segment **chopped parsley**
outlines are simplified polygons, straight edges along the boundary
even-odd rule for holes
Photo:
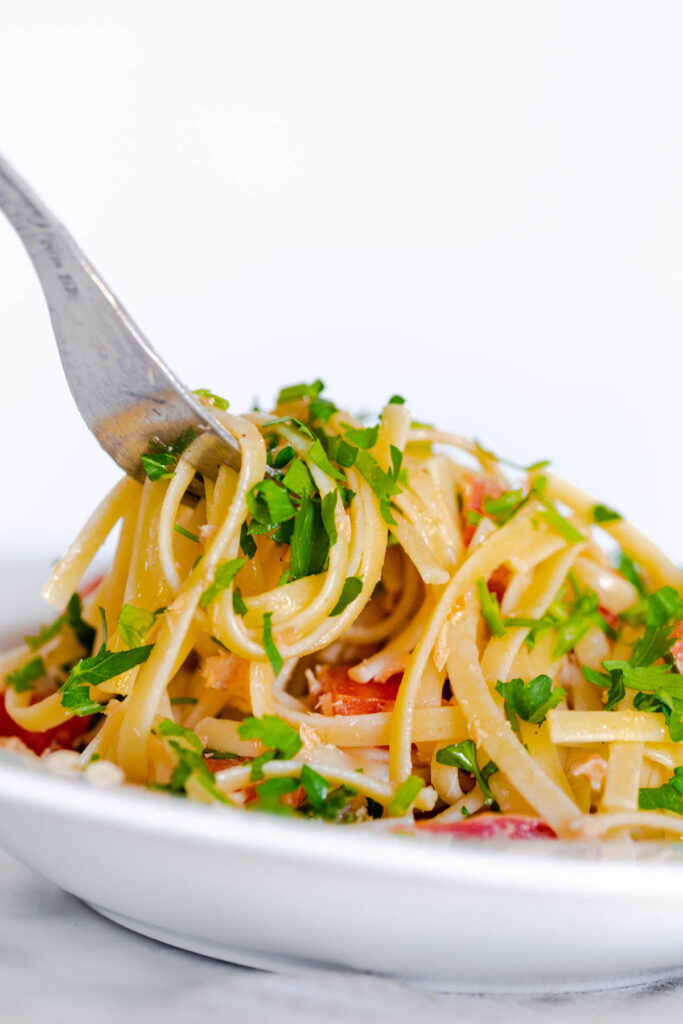
[[[619,559],[618,568],[620,572],[635,588],[641,598],[647,598],[647,591],[642,576],[635,563],[626,553],[622,551]]]
[[[334,403],[324,398],[318,398],[310,402],[309,410],[311,421],[319,420],[322,423],[327,423],[330,419],[338,410]]]
[[[195,534],[179,524],[175,523],[173,528],[175,532],[187,539],[195,543],[200,543],[200,538]]]
[[[25,665],[10,672],[6,676],[6,681],[11,686],[17,694],[33,689],[37,681],[45,677],[46,670],[42,656],[36,656],[27,662]]]
[[[292,462],[282,480],[283,484],[288,491],[292,492],[296,495],[310,497],[314,490],[314,485],[309,471],[304,463],[301,460],[297,459]]]
[[[593,522],[599,525],[622,520],[622,515],[614,510],[602,504],[597,504],[591,508],[591,517]]]
[[[277,401],[277,405],[288,403],[306,398],[312,401],[316,400],[320,394],[324,389],[324,385],[322,381],[318,379],[311,384],[302,383],[289,386],[281,389],[278,395]]]
[[[171,478],[174,474],[177,459],[195,438],[196,434],[193,427],[189,427],[167,446],[157,441],[153,442],[149,451],[141,456],[141,461],[148,477],[153,481]]]
[[[489,778],[499,770],[493,761],[489,761],[481,770],[478,763],[475,743],[469,739],[457,744],[451,744],[437,751],[435,759],[438,763],[457,768],[473,775],[483,795],[485,804],[493,810],[499,809],[494,796],[488,784]]]
[[[493,498],[489,496],[485,497],[483,503],[483,510],[485,514],[495,521],[497,525],[502,526],[512,518],[528,500],[528,496],[525,497],[523,489],[519,489],[504,492],[499,498]]]
[[[390,816],[403,816],[408,812],[418,794],[425,784],[423,779],[418,776],[410,775],[400,786],[394,795],[388,807],[388,812]]]
[[[243,522],[240,533],[240,548],[246,557],[249,559],[253,558],[257,551],[257,546],[252,536],[250,535],[247,523]]]
[[[141,646],[147,634],[155,623],[155,614],[129,604],[124,604],[118,617],[118,631],[124,643],[130,648]]]
[[[670,780],[659,787],[648,787],[639,789],[638,805],[641,810],[664,810],[683,815],[683,766],[676,767]]]
[[[278,451],[274,453],[270,450],[267,455],[267,464],[274,469],[281,469],[289,463],[296,455],[295,449],[291,445],[287,444]]]
[[[397,394],[393,394],[389,399],[387,404],[391,404],[404,405],[405,403],[405,398]]]
[[[256,790],[256,809],[270,813],[279,814],[285,816],[293,816],[295,812],[291,807],[282,803],[282,797],[290,794],[299,789],[301,783],[297,779],[285,777],[275,777],[260,783]]]
[[[95,629],[82,619],[82,601],[78,593],[74,593],[68,601],[65,612],[49,625],[42,628],[37,636],[28,636],[24,638],[31,651],[35,651],[39,649],[60,632],[65,625],[71,626],[78,640],[86,650],[91,651],[95,636]]]
[[[103,646],[97,654],[89,658],[82,659],[75,665],[66,681],[59,690],[62,706],[73,712],[76,716],[84,716],[99,712],[103,709],[100,704],[90,698],[90,686],[96,686],[129,670],[146,661],[153,649],[153,645],[146,645],[126,651],[114,652],[108,650]]]
[[[254,520],[266,529],[259,529],[258,532],[268,532],[296,515],[296,510],[287,491],[273,480],[262,480],[253,486],[247,495],[247,506]]]
[[[350,802],[357,794],[357,789],[344,785],[336,787],[308,765],[303,765],[300,777],[300,781],[305,790],[310,816],[319,817],[327,821],[338,821]]]
[[[234,613],[243,618],[248,613],[248,608],[243,598],[239,588],[235,587],[233,591],[233,597],[232,604]]]
[[[199,600],[200,607],[204,609],[223,591],[229,588],[238,572],[247,562],[247,558],[235,558],[219,564],[214,575],[214,581],[202,594]]]
[[[571,544],[579,543],[586,540],[585,536],[568,520],[547,500],[542,500],[544,508],[539,514],[552,528]]]
[[[361,578],[357,577],[347,577],[344,583],[338,602],[330,612],[330,617],[336,616],[342,613],[346,608],[361,592],[363,584]]]
[[[495,689],[504,699],[506,715],[513,729],[519,731],[519,718],[533,724],[540,724],[545,720],[547,712],[558,705],[566,696],[566,691],[560,686],[553,687],[553,680],[548,675],[539,675],[527,683],[520,678],[513,679],[508,682],[497,682]]]
[[[228,799],[216,786],[214,776],[204,760],[201,742],[194,732],[164,717],[156,728],[157,733],[164,738],[175,755],[176,761],[170,781],[170,792],[181,794],[185,793],[188,780],[193,777],[215,799],[223,803],[230,803]]]
[[[604,673],[583,666],[583,674],[588,681],[607,690],[606,710],[611,710],[624,698],[626,689],[639,690],[634,699],[634,707],[640,710],[662,714],[669,728],[671,739],[675,742],[683,741],[683,678],[670,663],[670,652],[676,638],[672,633],[674,627],[683,617],[683,603],[673,587],[663,587],[646,599],[646,630],[636,642],[629,660],[607,660],[602,662]]]
[[[505,635],[506,627],[501,616],[499,602],[496,594],[489,591],[485,579],[481,578],[477,581],[477,586],[481,607],[481,614],[489,627],[493,636],[499,638]]]
[[[238,735],[245,740],[257,740],[266,748],[275,750],[276,756],[289,760],[293,758],[301,748],[302,744],[298,731],[278,716],[272,715],[265,715],[260,717],[250,716],[238,725]]]
[[[272,633],[272,612],[268,612],[263,615],[263,646],[276,676],[278,676],[282,670],[284,662],[275,644]]]
[[[195,390],[193,393],[200,397],[210,400],[213,406],[222,411],[226,411],[229,407],[229,401],[204,388],[200,388]]]
[[[377,443],[379,432],[379,424],[368,428],[354,428],[350,425],[345,423],[341,425],[345,428],[344,435],[345,439],[351,444],[362,450],[367,450],[373,448]]]

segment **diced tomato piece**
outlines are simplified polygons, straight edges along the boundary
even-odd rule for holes
[[[391,709],[395,702],[402,677],[402,673],[391,676],[386,682],[371,681],[367,683],[359,683],[351,679],[348,673],[348,666],[322,666],[318,668],[317,677],[320,688],[316,709],[326,715],[352,715],[376,713]]]
[[[602,605],[599,605],[597,610],[610,628],[616,631],[619,626],[619,616],[610,611]]]
[[[672,654],[679,673],[683,673],[683,621],[681,621],[673,629],[672,634],[678,638],[674,644],[672,650]]]
[[[75,716],[62,724],[43,732],[33,732],[23,729],[14,721],[6,710],[4,694],[0,694],[0,737],[17,737],[34,752],[39,755],[48,749],[73,749],[76,742],[91,726],[93,716],[79,717]]]
[[[487,587],[490,592],[496,595],[499,601],[502,601],[509,582],[512,575],[510,571],[505,565],[501,565],[492,573],[487,582]]]
[[[422,830],[440,834],[450,835],[456,838],[461,838],[530,839],[549,839],[556,838],[556,834],[543,820],[525,816],[482,813],[461,820],[439,821],[438,819],[419,822],[418,827]]]
[[[498,499],[504,492],[503,488],[497,481],[487,477],[481,477],[471,478],[468,474],[465,478],[465,487],[463,497],[463,530],[465,546],[469,545],[477,528],[476,524],[469,522],[466,515],[468,510],[484,516],[484,502],[487,497]]]

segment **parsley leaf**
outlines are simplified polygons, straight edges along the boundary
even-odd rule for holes
[[[229,407],[229,401],[204,388],[194,390],[193,394],[210,400],[214,407],[222,411],[226,411]]]
[[[267,463],[271,468],[280,469],[289,463],[296,455],[295,449],[291,445],[287,444],[276,453],[268,452],[267,457]]]
[[[290,491],[299,496],[311,496],[314,490],[314,486],[309,471],[303,462],[298,459],[292,462],[282,480],[283,485]]]
[[[247,558],[236,558],[219,564],[215,572],[214,581],[202,594],[199,600],[200,607],[205,609],[221,592],[229,587],[240,570],[247,562]]]
[[[256,791],[257,799],[256,806],[258,810],[292,817],[295,813],[291,807],[282,803],[281,798],[297,790],[300,784],[297,779],[284,777],[280,778],[276,777],[267,780],[259,784]]]
[[[387,404],[391,404],[404,405],[405,403],[405,398],[397,394],[393,394],[389,399]]]
[[[451,744],[436,752],[436,762],[460,769],[473,775],[480,788],[483,795],[485,804],[493,809],[498,811],[498,806],[494,796],[488,784],[488,780],[499,768],[490,760],[481,770],[478,764],[476,747],[473,741],[468,739],[458,744]]]
[[[383,470],[373,456],[368,451],[358,450],[355,461],[355,467],[367,482],[380,502],[380,511],[385,521],[391,524],[395,524],[390,509],[390,501],[391,497],[401,492],[401,488],[393,478]]]
[[[425,784],[423,779],[418,776],[410,775],[401,785],[394,795],[388,807],[388,812],[390,816],[402,816],[406,814],[410,808],[418,794]]]
[[[322,776],[308,765],[303,765],[301,772],[300,781],[304,788],[309,806],[313,816],[320,817],[328,821],[337,821],[351,799],[357,795],[357,789],[344,785],[335,787]]]
[[[311,384],[302,383],[289,386],[281,389],[278,395],[277,401],[277,405],[283,404],[305,398],[312,400],[317,399],[320,394],[324,389],[324,385],[322,381],[318,379]]]
[[[317,420],[323,423],[327,423],[330,419],[332,415],[338,411],[337,406],[332,402],[326,399],[319,398],[314,400],[310,404],[310,415],[311,421]]]
[[[622,520],[622,515],[614,510],[602,504],[597,504],[591,508],[591,516],[594,523],[601,524],[618,521]]]
[[[513,729],[519,731],[518,717],[533,724],[540,724],[545,720],[547,712],[559,704],[566,696],[566,691],[560,686],[553,687],[552,679],[546,675],[540,675],[526,683],[520,678],[513,679],[508,682],[497,681],[495,689],[504,698],[506,714]]]
[[[40,655],[30,660],[23,666],[10,672],[6,676],[7,683],[13,687],[14,691],[18,694],[33,689],[36,682],[41,679],[46,675],[46,670],[43,659]]]
[[[233,597],[232,604],[234,613],[243,618],[248,613],[248,608],[243,598],[239,588],[235,587],[233,591]]]
[[[118,628],[121,638],[128,648],[132,648],[140,646],[155,622],[155,614],[129,604],[124,604],[118,617]]]
[[[505,491],[499,498],[484,497],[483,508],[484,513],[492,518],[499,526],[503,525],[513,517],[528,500],[522,489]]]
[[[634,561],[622,551],[620,554],[618,568],[621,573],[635,588],[642,598],[647,597],[647,591],[641,575]]]
[[[171,453],[162,451],[160,452],[153,452],[141,455],[141,461],[147,475],[150,480],[154,481],[171,478],[174,474],[171,468],[175,463],[175,458]]]
[[[79,593],[74,593],[68,601],[65,612],[49,625],[41,629],[37,636],[28,636],[24,638],[31,651],[35,651],[39,649],[60,632],[64,625],[69,625],[73,630],[78,640],[87,650],[91,650],[95,635],[95,629],[82,619],[82,603]]]
[[[152,480],[166,479],[173,476],[177,459],[195,438],[196,434],[193,427],[189,427],[173,441],[166,445],[155,441],[147,453],[141,456],[141,461],[148,477]]]
[[[279,757],[289,760],[293,758],[301,748],[302,744],[298,731],[278,716],[272,715],[265,715],[261,717],[250,716],[238,725],[238,734],[242,740],[258,740],[267,748],[274,749]]]
[[[276,676],[278,676],[282,670],[284,662],[275,644],[272,634],[272,612],[268,612],[263,615],[263,646]]]
[[[247,506],[253,518],[269,530],[290,519],[294,518],[296,511],[286,490],[271,480],[262,480],[253,486],[247,495]]]
[[[201,742],[195,733],[165,717],[158,725],[156,731],[165,739],[177,759],[170,781],[170,791],[176,793],[185,793],[188,780],[192,777],[198,782],[217,800],[223,803],[230,803],[228,799],[216,786],[214,776],[204,760]]]
[[[549,501],[543,500],[544,510],[539,513],[540,517],[543,519],[565,539],[571,544],[578,543],[586,540],[585,536],[556,509]]]
[[[643,788],[639,789],[638,807],[643,810],[667,810],[683,816],[683,767],[679,766],[674,769],[674,773],[670,780],[659,787]]]
[[[200,538],[195,534],[179,524],[175,523],[173,528],[175,532],[189,540],[195,543],[200,543]]]
[[[345,609],[360,593],[362,589],[362,580],[358,577],[347,577],[344,583],[338,602],[330,612],[330,617],[336,616],[342,613]]]
[[[506,629],[505,625],[501,616],[499,602],[496,594],[489,591],[485,579],[481,578],[477,582],[477,586],[481,607],[481,615],[487,623],[493,636],[499,638],[505,635]]]
[[[102,706],[90,698],[89,686],[96,686],[129,670],[146,661],[153,648],[153,644],[119,652],[112,652],[103,647],[96,655],[79,661],[71,671],[69,676],[58,692],[61,694],[61,705],[79,716],[88,715],[102,710]]]
[[[257,551],[257,547],[253,538],[249,533],[247,523],[243,521],[240,532],[240,548],[246,557],[249,559],[253,558]]]
[[[375,446],[377,442],[379,433],[379,424],[368,428],[354,428],[350,425],[345,423],[341,425],[345,428],[344,436],[350,443],[360,449],[367,450]]]
[[[337,500],[337,491],[331,491],[323,497],[321,504],[321,520],[328,537],[330,546],[334,545],[337,540],[337,532],[335,520],[335,515]]]
[[[344,474],[334,467],[323,446],[321,441],[318,437],[310,447],[307,453],[307,457],[319,468],[329,476],[338,481],[344,482],[345,479]]]

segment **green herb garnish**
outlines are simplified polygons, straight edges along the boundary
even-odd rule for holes
[[[425,784],[423,779],[418,776],[410,775],[401,785],[394,795],[388,807],[388,812],[390,816],[403,816],[408,812],[418,794]]]
[[[473,775],[481,790],[485,804],[493,809],[498,811],[498,805],[488,783],[489,778],[499,770],[492,760],[480,769],[478,764],[476,746],[472,740],[465,740],[458,744],[451,744],[437,751],[436,762],[460,769]]]
[[[272,633],[272,612],[266,612],[263,617],[263,646],[276,676],[278,676],[282,670],[284,662],[275,644]]]
[[[42,656],[37,656],[28,661],[23,667],[15,669],[6,675],[6,681],[14,690],[18,694],[33,689],[37,681],[45,677],[46,670]]]
[[[330,612],[330,617],[336,616],[342,613],[351,602],[361,593],[362,587],[362,580],[358,577],[347,577],[344,583],[338,602]]]
[[[199,600],[200,607],[205,608],[223,591],[229,588],[238,572],[247,562],[247,558],[236,558],[219,564],[215,572],[214,581],[202,594]]]
[[[504,699],[506,714],[513,729],[519,731],[519,718],[533,724],[541,724],[545,719],[548,711],[557,706],[566,696],[566,691],[560,686],[553,687],[553,680],[548,675],[539,675],[527,683],[520,678],[513,679],[508,682],[497,682],[495,689]]]
[[[141,646],[147,634],[155,623],[155,614],[129,604],[124,604],[118,617],[118,626],[119,634],[124,643],[130,648]]]
[[[477,586],[481,607],[481,614],[487,623],[493,636],[499,638],[505,635],[506,629],[505,625],[501,616],[499,602],[496,594],[489,591],[485,579],[481,578],[477,582]]]

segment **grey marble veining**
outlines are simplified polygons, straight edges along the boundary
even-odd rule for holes
[[[411,1024],[457,1022],[461,1024],[538,1024],[600,1021],[606,1024],[678,1024],[683,1014],[683,978],[634,989],[584,995],[542,996],[469,996],[432,993],[399,981],[342,972],[320,971],[299,975],[276,975],[230,965],[174,949],[130,933],[102,918],[75,899],[30,872],[4,853],[0,853],[0,1021],[4,1024],[132,1024],[204,1024],[208,1021],[253,1020],[263,1024],[315,1024],[328,1021],[332,1024]]]

